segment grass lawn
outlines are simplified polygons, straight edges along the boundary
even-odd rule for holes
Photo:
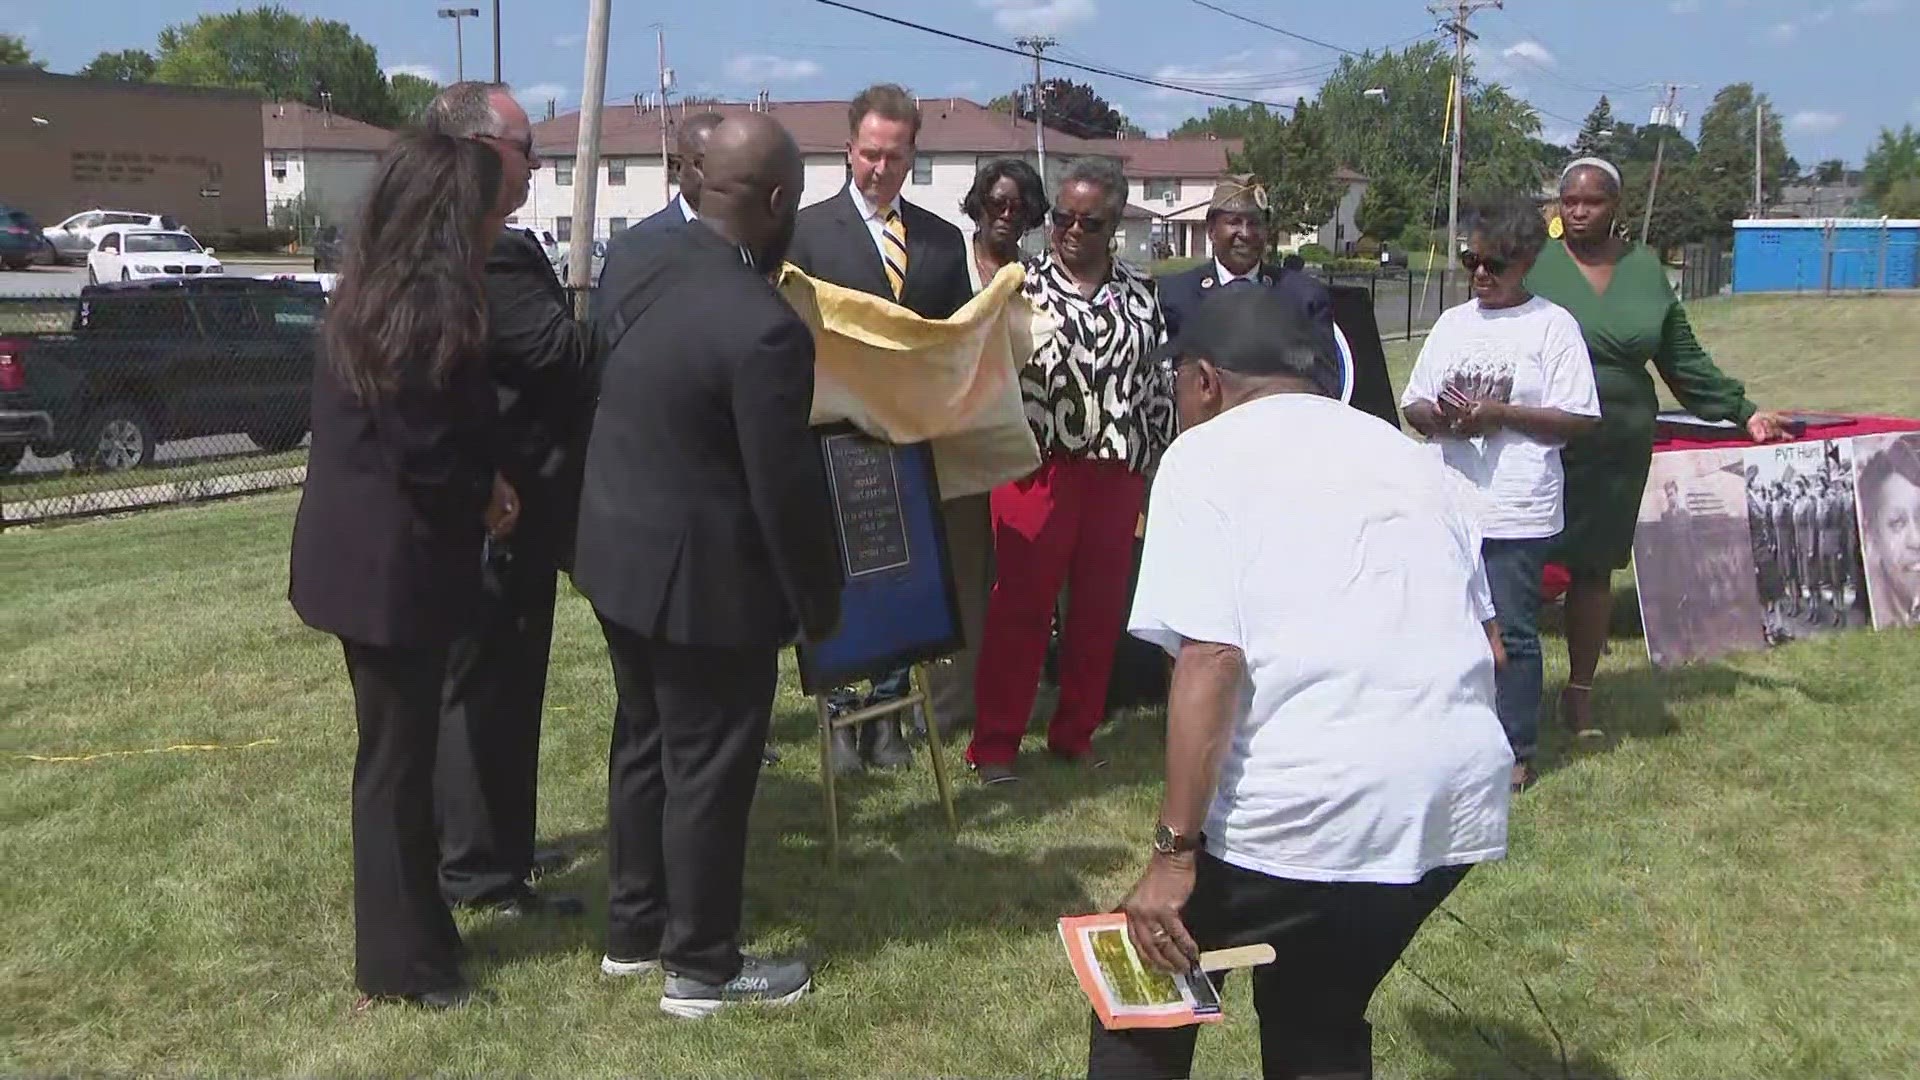
[[[1137,873],[1158,798],[1158,715],[1120,716],[1101,736],[1115,766],[1096,780],[1040,767],[1012,794],[959,782],[960,840],[942,835],[927,768],[842,789],[852,848],[840,875],[827,871],[810,709],[788,678],[777,706],[776,742],[786,759],[762,777],[749,862],[747,916],[751,948],[806,951],[823,962],[818,991],[798,1009],[685,1023],[657,1012],[658,980],[609,982],[598,974],[609,677],[599,636],[578,596],[561,602],[542,758],[542,834],[582,853],[555,886],[583,891],[593,908],[583,924],[467,918],[473,974],[498,1000],[452,1016],[391,1009],[353,1018],[347,793],[355,738],[338,647],[299,626],[283,600],[292,492],[0,536],[0,852],[6,932],[0,951],[0,1073],[650,1075],[1072,1075],[1083,1067],[1087,1017],[1052,930],[1055,917],[1110,907]],[[1549,728],[1542,783],[1516,806],[1508,861],[1476,870],[1447,906],[1489,937],[1437,919],[1409,949],[1407,965],[1459,1004],[1458,1012],[1405,970],[1389,976],[1372,1011],[1383,1078],[1561,1077],[1552,1035],[1520,983],[1530,985],[1579,1078],[1908,1077],[1920,1038],[1920,705],[1912,688],[1920,634],[1863,632],[1662,674],[1649,668],[1631,626],[1607,661],[1595,708],[1613,736],[1600,748],[1576,750]],[[1769,403],[1920,412],[1910,367],[1920,302],[1759,300],[1696,306],[1707,343]],[[1257,1043],[1244,980],[1229,987],[1227,1022],[1202,1036],[1196,1076],[1257,1075]],[[248,747],[39,762],[25,756],[259,743]],[[1837,347],[1871,352],[1795,377],[1795,362]],[[1564,651],[1549,643],[1549,690],[1564,676]]]

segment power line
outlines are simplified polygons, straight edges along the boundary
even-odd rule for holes
[[[1287,37],[1351,56],[1363,56],[1361,52],[1320,40],[1261,21],[1216,5],[1205,0],[1190,0],[1194,4],[1250,25],[1262,28]]]
[[[1227,101],[1291,110],[1293,105],[1216,92],[1168,82],[1113,69],[1056,59],[1056,66],[1143,85]],[[1031,60],[1032,54],[1012,47],[943,30],[862,8],[835,0],[814,0],[817,3],[863,15],[885,22],[994,51]]]

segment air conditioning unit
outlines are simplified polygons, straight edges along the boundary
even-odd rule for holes
[[[1176,194],[1170,190],[1163,194],[1162,200],[1164,204],[1170,206],[1174,205],[1176,201]]]

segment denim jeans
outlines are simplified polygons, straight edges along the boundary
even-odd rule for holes
[[[1543,659],[1538,627],[1543,565],[1554,538],[1485,539],[1481,550],[1508,666],[1496,675],[1496,710],[1516,760],[1526,762],[1533,757],[1537,741],[1543,684]]]

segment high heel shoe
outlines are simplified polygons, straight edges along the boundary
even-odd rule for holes
[[[1601,739],[1605,737],[1604,731],[1592,724],[1590,717],[1583,717],[1577,714],[1585,712],[1584,708],[1575,709],[1571,695],[1576,693],[1587,694],[1592,690],[1591,685],[1584,685],[1568,682],[1562,692],[1559,703],[1560,718],[1579,740]],[[1583,707],[1590,702],[1582,701]]]

